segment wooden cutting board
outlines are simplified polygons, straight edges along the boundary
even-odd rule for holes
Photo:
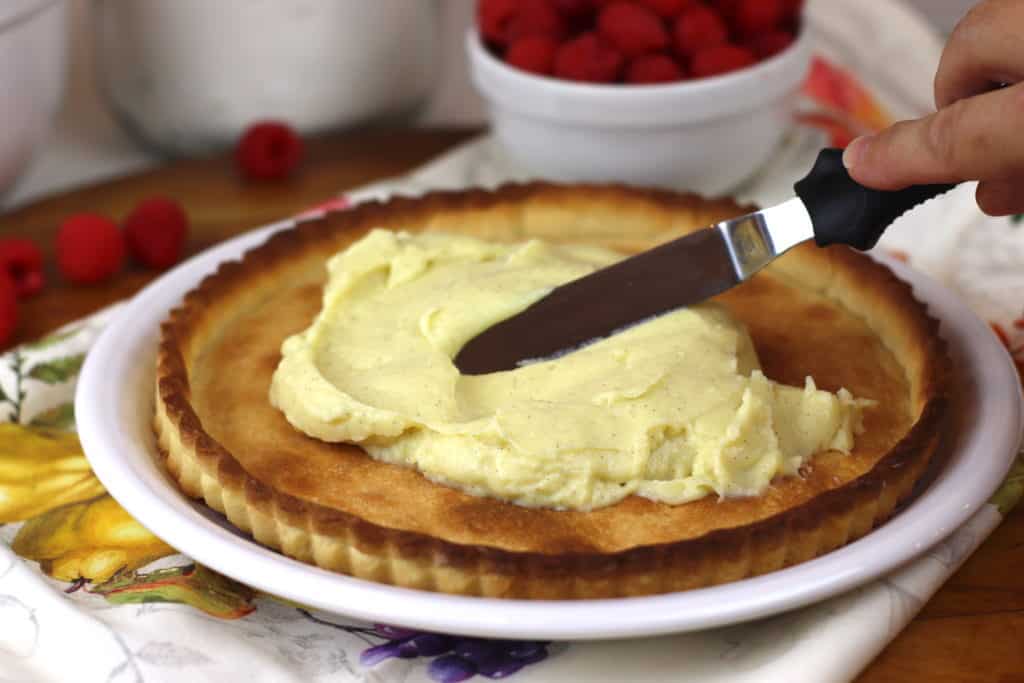
[[[294,178],[282,183],[247,183],[237,176],[229,157],[172,162],[157,169],[48,198],[0,216],[0,237],[16,235],[34,238],[48,254],[47,287],[42,293],[22,305],[18,333],[12,343],[33,339],[63,324],[131,295],[159,274],[130,265],[113,280],[93,287],[72,286],[62,281],[52,264],[52,239],[61,220],[74,212],[101,212],[119,221],[138,200],[160,193],[180,201],[192,220],[187,251],[190,255],[250,228],[287,217],[353,187],[408,171],[478,132],[465,130],[398,130],[355,133],[309,141],[306,161]],[[924,681],[931,683],[1024,683],[1024,506],[1020,506],[929,602],[909,626],[858,679],[861,683],[902,683]],[[793,682],[814,682],[814,671],[793,671]],[[886,629],[887,623],[865,624],[865,628]]]
[[[47,331],[128,296],[160,274],[128,263],[123,272],[111,281],[94,286],[71,285],[62,280],[53,264],[52,244],[61,220],[76,212],[98,212],[120,221],[140,199],[162,194],[181,202],[190,218],[191,227],[186,256],[257,226],[279,220],[322,202],[348,189],[410,170],[480,131],[460,130],[385,130],[364,132],[306,141],[306,157],[296,174],[284,182],[246,182],[236,172],[231,157],[176,161],[146,172],[56,195],[0,216],[0,236],[21,236],[33,238],[47,253],[47,285],[43,292],[20,305],[18,331],[10,345],[37,338]]]

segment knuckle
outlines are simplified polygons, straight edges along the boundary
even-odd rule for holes
[[[976,53],[976,40],[964,38],[966,31],[958,29],[943,52],[933,82],[933,94],[936,108],[940,109],[966,96],[965,87],[966,83],[970,81],[972,66],[978,63],[978,57]]]
[[[954,103],[942,109],[930,118],[926,127],[925,144],[931,156],[946,169],[952,172],[959,172],[962,168],[962,142],[966,139],[965,130],[965,121],[968,115],[968,104],[962,100]]]
[[[933,84],[935,103],[938,108],[947,106],[956,100],[985,92],[1006,76],[1014,83],[1018,70],[1011,65],[1020,60],[1019,42],[1015,27],[1019,27],[1024,20],[1024,3],[1019,0],[986,0],[975,5],[966,13],[950,34],[943,51]]]
[[[987,32],[993,24],[993,14],[997,9],[993,0],[982,2],[971,7],[956,25],[948,38],[947,45],[954,46],[958,49],[967,49],[978,40],[978,34]]]
[[[1008,17],[1012,17],[1019,13],[1019,0],[985,0],[970,7],[958,24],[954,32],[962,27],[968,29],[993,25],[995,23],[1006,21]]]

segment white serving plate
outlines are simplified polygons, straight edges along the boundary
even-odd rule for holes
[[[329,572],[289,558],[255,543],[208,508],[183,496],[162,469],[150,427],[153,401],[152,371],[159,324],[171,307],[222,261],[235,258],[291,223],[285,222],[248,233],[192,258],[148,286],[123,308],[89,353],[79,380],[75,406],[81,442],[97,476],[123,507],[155,534],[204,565],[255,588],[323,610],[354,618],[443,632],[502,638],[579,639],[625,638],[697,630],[759,618],[820,601],[870,581],[912,559],[957,529],[988,499],[1006,475],[1020,444],[1022,431],[1021,392],[1011,360],[989,329],[951,292],[899,263],[887,261],[939,318],[958,371],[953,427],[946,441],[948,460],[922,494],[890,521],[862,539],[815,560],[763,576],[709,588],[649,597],[577,601],[532,601],[470,598],[392,587]]]

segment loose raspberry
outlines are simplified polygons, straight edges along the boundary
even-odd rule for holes
[[[522,38],[532,36],[546,36],[558,40],[562,39],[567,33],[567,25],[565,20],[558,12],[550,0],[519,0],[517,12],[509,21],[506,33],[508,45]]]
[[[57,234],[55,248],[57,264],[64,277],[73,282],[83,284],[97,283],[109,278],[121,268],[125,250],[123,237],[117,226],[112,220],[97,214],[82,213],[71,216],[62,223]]]
[[[664,25],[655,13],[646,7],[621,2],[617,2],[602,9],[597,19],[597,29],[600,35],[617,48],[619,52],[628,57],[634,57],[664,49],[669,44],[669,37]]]
[[[555,55],[559,44],[552,38],[545,36],[529,36],[519,39],[510,45],[505,55],[505,59],[509,64],[526,71],[542,75],[549,75],[553,72]]]
[[[760,59],[765,59],[775,55],[783,51],[793,43],[794,37],[790,32],[778,30],[770,32],[753,38],[747,44],[753,53]]]
[[[0,346],[5,346],[12,338],[17,325],[18,315],[16,287],[10,276],[6,272],[0,271]]]
[[[750,38],[769,32],[780,26],[785,17],[785,9],[782,0],[740,0],[731,21],[737,33],[743,37]]]
[[[626,82],[636,84],[651,84],[671,82],[684,79],[684,72],[676,62],[666,55],[657,54],[655,55],[645,55],[632,60],[627,69]]]
[[[699,51],[691,61],[691,70],[694,76],[699,78],[719,75],[741,69],[754,64],[757,60],[749,50],[733,44],[725,44]]]
[[[704,6],[696,6],[678,17],[674,25],[673,34],[675,48],[678,54],[686,57],[690,57],[703,50],[724,44],[728,41],[728,29],[726,24],[718,13]]]
[[[554,74],[559,77],[578,81],[604,83],[612,82],[616,80],[622,67],[623,56],[593,33],[585,33],[561,45],[556,53],[555,59]]]
[[[141,202],[131,211],[122,224],[126,244],[129,252],[135,260],[147,267],[160,270],[168,268],[179,260],[183,251],[188,231],[188,218],[182,208],[176,201],[160,196],[147,199]]]
[[[31,296],[39,292],[43,288],[45,281],[43,271],[43,256],[39,248],[32,240],[25,238],[7,238],[0,241],[0,270],[6,273],[13,283],[16,295],[19,299]]]
[[[685,11],[691,8],[696,4],[696,0],[637,0],[639,4],[644,5],[663,18],[670,19],[678,16]]]
[[[292,128],[283,122],[273,121],[262,121],[248,127],[241,138],[235,150],[236,164],[243,176],[251,179],[264,180],[277,180],[285,178],[291,173],[301,160],[303,149],[301,140]]]
[[[480,32],[484,39],[499,45],[505,45],[507,41],[507,35],[508,25],[518,12],[519,0],[480,0],[478,4],[477,19]]]

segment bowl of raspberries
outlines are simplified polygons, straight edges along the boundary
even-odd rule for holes
[[[472,81],[487,103],[493,132],[509,156],[537,176],[560,182],[617,182],[719,195],[730,191],[765,163],[791,125],[798,92],[811,64],[811,40],[802,21],[803,0],[478,0],[476,24],[466,36]]]

